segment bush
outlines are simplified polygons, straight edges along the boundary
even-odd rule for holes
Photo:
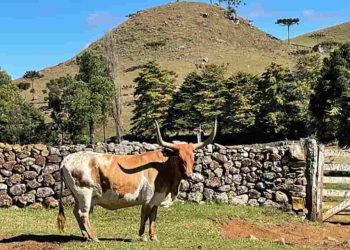
[[[28,90],[30,87],[30,83],[26,82],[21,82],[17,85],[18,87],[18,88],[24,91]]]

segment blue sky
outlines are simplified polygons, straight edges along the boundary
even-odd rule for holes
[[[100,37],[107,31],[124,21],[127,14],[143,9],[171,2],[163,0],[45,0],[0,0],[0,67],[7,71],[13,78],[21,77],[26,70],[39,70],[45,67],[52,66],[68,59],[75,55],[89,44]],[[238,9],[240,15],[252,21],[255,26],[282,39],[286,39],[286,29],[274,24],[277,18],[286,17],[299,17],[301,21],[300,25],[293,27],[290,34],[293,36],[347,21],[350,21],[350,0],[335,0],[331,1],[319,0],[245,0],[246,4]]]

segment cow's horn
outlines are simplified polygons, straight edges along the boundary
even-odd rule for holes
[[[175,144],[169,143],[164,141],[162,138],[159,126],[156,120],[155,123],[155,124],[157,132],[157,141],[160,146],[171,149],[176,150],[176,148]]]
[[[213,142],[217,132],[217,119],[215,119],[214,128],[208,139],[204,142],[199,143],[195,144],[195,150],[198,149],[200,149],[204,147]]]

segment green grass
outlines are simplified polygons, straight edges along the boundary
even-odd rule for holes
[[[342,190],[350,190],[350,184],[336,183],[325,183],[324,186],[325,189],[329,189]]]
[[[110,211],[100,208],[96,208],[91,218],[94,227],[100,239],[105,239],[97,243],[75,241],[63,244],[63,249],[176,249],[296,249],[289,246],[282,246],[278,244],[256,240],[242,239],[222,240],[220,233],[220,226],[226,223],[233,218],[240,218],[250,220],[256,223],[262,223],[266,222],[279,224],[291,221],[301,221],[302,218],[272,209],[254,207],[221,205],[216,204],[206,205],[198,205],[186,203],[184,204],[177,204],[167,209],[163,208],[158,212],[157,231],[159,242],[139,242],[137,235],[139,223],[140,207],[135,207],[114,211]],[[0,235],[10,237],[24,234],[45,235],[55,235],[59,234],[56,228],[56,223],[57,210],[25,209],[16,210],[12,209],[8,210],[0,210],[0,218],[1,224],[0,231]],[[66,206],[66,214],[67,218],[66,229],[66,235],[72,235],[81,236],[77,224],[72,214],[72,209]]]

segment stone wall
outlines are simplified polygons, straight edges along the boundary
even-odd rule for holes
[[[259,145],[243,146],[225,146],[214,144],[196,152],[196,161],[191,179],[182,182],[180,187],[179,198],[201,203],[206,202],[220,202],[234,204],[265,205],[269,206],[282,207],[304,213],[306,179],[305,174],[306,168],[303,147],[299,142],[292,145],[278,146]],[[85,150],[100,152],[108,152],[116,154],[137,154],[147,151],[157,149],[159,145],[125,141],[121,144],[97,144],[94,149],[81,145],[50,147],[40,144],[23,146],[17,145],[11,145],[0,143],[0,207],[9,207],[15,205],[19,207],[34,206],[56,207],[60,184],[59,166],[64,156],[74,152]],[[65,189],[63,201],[67,204],[72,202],[72,198]]]

